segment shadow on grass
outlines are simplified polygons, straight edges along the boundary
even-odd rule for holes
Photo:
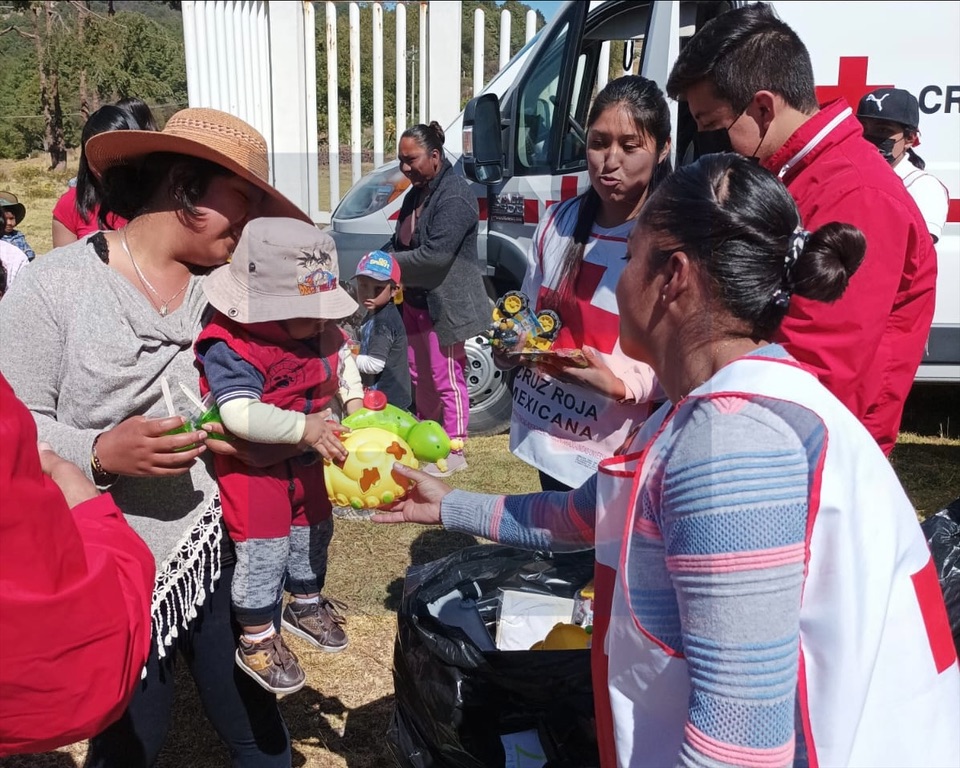
[[[350,710],[336,697],[325,696],[311,687],[306,687],[288,701],[282,699],[281,707],[289,728],[293,745],[292,764],[293,768],[320,766],[325,765],[324,755],[334,754],[340,756],[349,768],[379,768],[394,765],[385,741],[386,729],[393,713],[393,696],[387,696]],[[330,722],[344,721],[342,736]]]
[[[73,757],[64,753],[53,753],[18,755],[0,759],[0,767],[5,768],[77,768],[77,764]]]
[[[476,537],[461,533],[439,529],[428,529],[419,534],[410,544],[410,565],[418,565],[428,563],[466,547],[472,546],[478,543]],[[403,589],[404,578],[400,577],[395,579],[386,586],[387,597],[384,601],[384,607],[389,610],[395,612],[399,610]]]
[[[921,517],[926,517],[942,509],[960,494],[960,444],[941,444],[926,442],[910,442],[900,441],[891,455],[891,461],[908,495]]]

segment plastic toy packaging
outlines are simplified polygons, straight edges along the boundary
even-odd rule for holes
[[[535,350],[547,351],[551,348],[562,325],[559,315],[551,310],[534,311],[527,296],[520,291],[510,291],[498,300],[492,312],[492,322],[488,332],[492,346],[508,354],[519,354]]]
[[[337,507],[374,508],[401,498],[407,493],[408,481],[392,472],[395,461],[418,470],[421,462],[433,462],[442,470],[446,468],[445,460],[451,451],[462,449],[463,443],[459,440],[451,440],[438,422],[428,420],[420,421],[410,413],[388,403],[382,392],[369,389],[364,395],[362,407],[341,422],[352,431],[341,438],[349,456],[339,464],[324,459],[325,483],[331,503]]]
[[[560,366],[587,367],[589,363],[581,349],[568,349],[553,347],[563,323],[558,314],[552,310],[532,311],[528,296],[518,291],[510,291],[499,299],[492,312],[492,322],[487,332],[491,346],[509,357],[516,357],[519,361],[547,363]]]

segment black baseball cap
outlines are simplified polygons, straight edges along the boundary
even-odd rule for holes
[[[898,123],[912,130],[919,130],[919,108],[917,99],[907,90],[892,88],[877,89],[866,95],[860,100],[857,110],[857,117],[891,121]]]

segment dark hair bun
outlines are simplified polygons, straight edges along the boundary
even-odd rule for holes
[[[429,125],[429,129],[434,133],[437,141],[441,145],[443,145],[445,141],[445,133],[441,125],[436,121],[432,121]]]
[[[849,224],[832,221],[812,233],[793,269],[793,289],[795,294],[818,301],[831,302],[840,298],[846,289],[850,279],[863,261],[866,248],[866,239],[861,231]]]

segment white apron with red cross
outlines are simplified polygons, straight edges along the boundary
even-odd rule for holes
[[[817,414],[827,429],[826,449],[811,479],[805,579],[801,606],[798,702],[809,766],[960,766],[960,673],[932,559],[911,505],[886,459],[856,419],[806,371],[788,361],[752,356],[730,363],[689,398],[734,394],[796,403]],[[690,685],[686,659],[645,631],[629,605],[628,561],[638,494],[655,455],[667,445],[689,399],[670,414],[664,408],[649,419],[634,444],[643,450],[603,461],[598,469],[596,541],[596,605],[592,655],[601,761],[604,768],[675,765],[687,722]]]

